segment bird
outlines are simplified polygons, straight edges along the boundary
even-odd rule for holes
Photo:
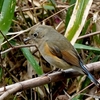
[[[87,70],[86,65],[85,65],[77,51],[71,43],[61,34],[55,30],[52,26],[46,25],[39,25],[36,27],[31,29],[29,33],[30,35],[27,40],[30,40],[34,42],[38,48],[39,51],[42,56],[47,62],[53,66],[57,67],[55,68],[65,69],[63,70],[67,69],[72,68],[82,74],[86,74],[89,79],[90,79],[98,88],[100,84],[99,83],[93,75]]]

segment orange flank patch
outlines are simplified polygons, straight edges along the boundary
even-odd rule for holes
[[[57,55],[53,53],[49,50],[52,49],[48,46],[47,42],[44,47],[45,50],[43,51],[45,51],[44,54],[48,54],[46,55],[51,57],[53,61],[60,62],[61,62],[61,59],[56,56]]]

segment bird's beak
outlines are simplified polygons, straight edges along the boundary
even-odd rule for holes
[[[32,39],[30,38],[32,37],[28,37],[24,39],[24,42],[26,42]]]

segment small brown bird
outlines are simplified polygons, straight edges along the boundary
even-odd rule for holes
[[[91,81],[97,86],[99,86],[99,83],[86,68],[86,67],[83,62],[76,50],[71,44],[64,36],[60,34],[54,29],[50,26],[44,25],[40,25],[35,28],[37,29],[32,29],[30,32],[31,35],[28,40],[30,39],[36,43],[39,50],[39,51],[45,60],[51,64],[52,65],[58,68],[65,69],[72,68],[83,74],[86,74]]]

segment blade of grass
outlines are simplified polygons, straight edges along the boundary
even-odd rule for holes
[[[0,83],[2,79],[2,73],[3,75],[1,65],[0,68]]]
[[[0,0],[0,12],[1,14],[1,10],[3,5],[4,0]]]
[[[94,0],[77,0],[75,6],[70,20],[67,28],[65,34],[65,38],[66,36],[68,40],[71,41],[72,44],[74,44],[77,39],[77,38],[79,35],[85,23],[87,16],[89,12],[89,10],[93,1]]]
[[[33,56],[30,52],[28,48],[21,48],[21,50],[23,53],[23,54],[30,63],[35,71],[38,75],[42,75],[43,73],[41,67],[38,65]]]
[[[95,47],[88,46],[81,44],[75,43],[74,46],[76,49],[85,49],[95,51],[99,51],[100,53],[100,49]]]
[[[72,12],[74,8],[74,6],[73,6],[69,8],[68,9],[68,10],[66,14],[65,23],[66,29],[67,27],[69,22],[72,14]],[[70,3],[71,6],[73,4],[77,1],[75,0],[71,0]]]
[[[1,11],[0,18],[0,29],[5,35],[7,33],[10,27],[14,13],[15,8],[16,0],[4,0]]]

